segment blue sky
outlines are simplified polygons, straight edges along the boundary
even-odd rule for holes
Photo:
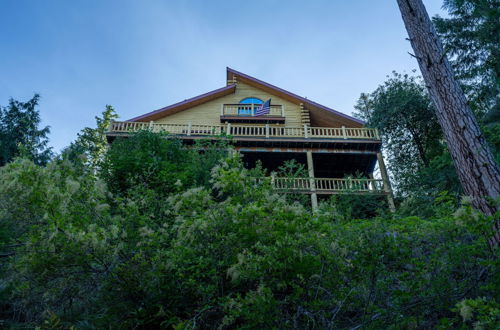
[[[50,143],[58,151],[75,139],[77,132],[85,126],[95,126],[94,116],[99,115],[107,104],[113,105],[122,119],[127,119],[217,88],[225,86],[225,67],[230,67],[350,115],[360,93],[373,91],[392,70],[410,72],[418,67],[416,61],[408,55],[411,50],[395,0],[255,1],[78,0],[0,0],[0,105],[6,106],[9,98],[27,100],[36,92],[41,94],[40,110],[43,124],[51,126]],[[430,15],[442,14],[442,0],[423,0]]]

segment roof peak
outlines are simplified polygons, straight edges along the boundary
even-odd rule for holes
[[[237,87],[236,82],[241,82],[262,90],[298,105],[305,105],[309,111],[316,114],[320,117],[330,117],[334,115],[347,125],[355,125],[352,127],[359,127],[363,125],[363,121],[317,103],[305,97],[303,97],[238,71],[226,66],[227,82],[226,86],[212,91],[171,105],[136,117],[128,120],[131,121],[145,121],[156,120],[165,116],[179,112],[209,101],[235,92]]]
[[[263,86],[266,88],[276,91],[285,95],[290,99],[294,99],[300,103],[308,104],[309,105],[335,114],[349,120],[354,121],[360,124],[364,124],[363,121],[333,109],[320,104],[311,100],[306,97],[303,97],[278,87],[246,74],[226,66],[227,81],[233,81],[234,76],[243,78],[243,79],[254,83],[254,84]]]

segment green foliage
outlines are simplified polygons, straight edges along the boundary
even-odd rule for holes
[[[385,196],[377,195],[378,194],[369,195],[363,194],[363,195],[352,193],[348,193],[344,194],[334,195],[324,202],[320,204],[320,213],[325,215],[329,218],[333,216],[336,221],[350,221],[353,219],[370,219],[379,216],[389,216],[389,210]]]
[[[392,76],[388,76],[386,81],[370,94],[362,94],[356,106],[357,116],[366,121],[369,126],[378,128],[387,147],[391,152],[391,159],[403,165],[405,172],[410,170],[405,168],[412,165],[417,167],[421,165],[427,166],[433,152],[442,150],[437,141],[441,135],[440,128],[431,103],[430,98],[421,79],[410,75],[393,72]],[[412,159],[407,159],[407,155],[413,155]]]
[[[277,172],[272,174],[278,177],[282,177],[292,179],[303,178],[309,177],[308,171],[304,165],[299,163],[295,160],[289,160],[291,161],[286,161],[279,167]],[[289,190],[292,191],[284,196],[289,203],[298,203],[307,208],[311,210],[311,200],[309,195],[301,193],[293,193],[293,189]],[[291,189],[293,187],[293,182],[291,179],[288,185]]]
[[[71,143],[69,147],[63,150],[62,157],[76,163],[82,162],[83,167],[88,167],[94,171],[98,170],[102,164],[108,145],[105,132],[106,133],[112,121],[118,117],[113,107],[107,104],[105,109],[102,113],[102,117],[96,116],[96,128],[87,127],[81,130],[76,140]]]
[[[38,164],[46,164],[51,157],[51,148],[47,148],[48,140],[47,136],[50,131],[48,126],[39,130],[39,126],[41,121],[39,112],[36,108],[40,98],[38,94],[35,94],[32,99],[26,102],[21,102],[10,98],[8,107],[0,107],[0,166],[2,166],[19,156],[23,156],[31,159]]]
[[[426,219],[414,217],[380,217],[369,220],[352,220],[330,211],[327,204],[315,215],[298,203],[291,203],[273,192],[269,180],[255,180],[263,175],[262,169],[245,170],[238,155],[219,157],[220,147],[204,144],[204,152],[213,156],[215,164],[210,170],[208,186],[195,180],[198,165],[187,171],[177,153],[187,154],[173,139],[144,132],[130,139],[135,144],[152,147],[151,160],[143,164],[145,149],[121,142],[110,151],[105,179],[128,178],[124,185],[108,186],[89,171],[81,171],[68,160],[58,160],[43,168],[25,160],[18,160],[0,169],[0,222],[7,225],[11,234],[6,243],[13,254],[1,259],[0,294],[7,298],[1,307],[7,317],[28,327],[67,328],[259,328],[429,328],[462,322],[455,306],[465,304],[474,310],[468,324],[479,321],[485,328],[498,326],[498,320],[491,316],[498,307],[499,279],[498,251],[488,252],[486,241],[492,219],[476,213],[467,203],[457,211],[452,201],[445,195],[439,200],[434,217]],[[129,152],[126,158],[112,153],[118,150]],[[172,178],[162,178],[166,168]],[[137,169],[139,176],[130,175]],[[182,185],[174,184],[178,177]]]
[[[0,168],[0,221],[10,234],[8,238],[1,243],[0,252],[8,255],[9,264],[1,264],[0,273],[7,272],[1,282],[13,284],[17,280],[17,276],[28,271],[36,273],[23,287],[26,291],[16,291],[15,298],[16,303],[9,305],[15,315],[23,311],[27,318],[51,311],[44,309],[43,304],[52,304],[54,297],[68,289],[65,285],[68,281],[80,282],[79,293],[73,290],[71,294],[86,296],[85,290],[90,290],[93,286],[90,278],[85,282],[78,270],[84,257],[81,250],[70,244],[64,248],[64,253],[59,253],[60,246],[56,247],[71,228],[81,228],[95,222],[99,223],[103,216],[103,212],[109,207],[107,203],[108,193],[104,184],[87,175],[83,175],[69,162],[54,162],[45,167],[40,167],[27,160],[18,160]],[[62,277],[57,268],[58,263],[75,266]],[[12,288],[10,284],[5,286],[0,285],[1,294],[6,294],[5,289],[9,292]],[[74,299],[71,295],[67,297],[58,297],[63,300]],[[38,305],[30,305],[30,301],[37,301]],[[40,260],[29,253],[39,254]],[[54,287],[47,287],[50,282]]]
[[[441,133],[430,99],[422,82],[419,78],[394,72],[391,76],[371,94],[362,94],[356,107],[357,111],[356,115],[367,122],[368,126],[379,128],[387,155],[390,170],[393,175],[396,188],[406,195],[414,189],[415,185],[414,174],[422,168],[428,167],[433,156],[441,154],[444,149],[440,142]]]
[[[353,219],[369,219],[377,217],[385,216],[389,217],[389,208],[386,196],[375,193],[373,194],[359,194],[356,190],[356,185],[361,184],[357,181],[349,181],[353,179],[360,180],[366,179],[359,172],[354,176],[346,176],[344,179],[348,182],[347,186],[350,186],[352,190],[341,194],[333,195],[322,203],[320,205],[319,215],[325,215],[329,218],[333,218],[337,221],[350,221]]]
[[[458,196],[461,191],[461,187],[449,153],[443,143],[442,134],[427,91],[420,78],[394,72],[391,76],[371,94],[362,94],[356,107],[357,111],[356,115],[366,121],[368,126],[378,128],[382,136],[384,150],[395,189],[399,200],[405,200],[404,209],[408,211],[408,215],[428,216],[433,213],[429,206],[440,191],[448,191]]]
[[[142,185],[155,190],[167,192],[178,191],[182,181],[187,181],[187,175],[183,170],[183,166],[187,164],[186,158],[183,157],[183,152],[182,141],[175,139],[168,139],[163,135],[153,134],[147,131],[141,131],[131,138],[122,138],[115,141],[108,152],[102,166],[102,176],[108,184],[111,190],[115,192],[125,192],[131,189]],[[178,175],[171,175],[170,172],[176,173]]]
[[[500,22],[499,18],[500,12],[500,4],[498,0],[444,0],[444,8],[448,10],[449,18],[434,17],[433,21],[443,41],[446,50],[450,58],[456,75],[468,96],[469,102],[478,115],[483,115],[489,112],[489,117],[495,113],[498,121],[500,94],[500,64],[499,60],[500,54]]]
[[[483,297],[473,299],[467,299],[463,300],[456,305],[456,310],[460,315],[463,322],[467,325],[471,325],[475,328],[490,329],[496,328],[500,323],[500,304],[490,299]]]
[[[428,217],[435,213],[431,206],[441,191],[448,191],[458,203],[461,187],[450,155],[443,141],[442,135],[427,91],[420,78],[395,73],[390,77],[371,94],[362,93],[356,106],[357,116],[367,121],[368,125],[380,129],[384,143],[384,148],[400,208],[407,215],[414,215]],[[465,91],[470,105],[480,120],[482,130],[498,162],[500,158],[498,138],[499,134],[499,70],[500,40],[498,15],[500,6],[498,0],[445,0],[443,7],[448,10],[449,18],[435,17],[434,22],[453,66],[456,75]]]
[[[169,194],[173,192],[178,192],[185,188],[200,185],[205,186],[209,185],[210,171],[227,153],[229,145],[223,142],[212,144],[204,141],[198,142],[191,148],[186,148],[180,140],[172,138],[165,134],[156,134],[149,131],[142,131],[129,138],[118,139],[112,144],[103,161],[101,175],[108,184],[112,192],[124,193],[132,189],[150,189],[161,195]]]
[[[495,122],[487,124],[482,127],[482,130],[484,134],[486,139],[489,143],[489,145],[495,157],[496,163],[500,165],[500,121],[496,122]]]

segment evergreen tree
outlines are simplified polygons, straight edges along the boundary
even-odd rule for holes
[[[41,119],[37,107],[40,96],[36,94],[28,102],[21,102],[10,98],[8,107],[0,107],[0,167],[9,162],[14,158],[21,155],[31,158],[36,164],[46,164],[52,155],[51,149],[48,145],[48,135],[50,132],[49,126],[39,129]]]
[[[469,103],[477,113],[482,114],[490,111],[489,120],[493,115],[498,121],[498,116],[500,104],[500,64],[499,60],[500,54],[500,0],[445,0],[443,7],[448,10],[450,18],[434,17],[433,21],[440,36],[455,73],[467,95]]]

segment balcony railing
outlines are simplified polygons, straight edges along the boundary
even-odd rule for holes
[[[221,116],[248,117],[252,117],[254,114],[256,109],[257,109],[261,106],[257,104],[223,104],[221,111]],[[281,105],[270,105],[270,113],[265,115],[259,117],[284,117],[284,107]]]
[[[385,193],[386,191],[383,184],[383,180],[377,179],[348,179],[326,178],[297,178],[271,177],[271,183],[275,190],[283,192],[294,192],[327,194],[342,193]]]
[[[305,125],[301,127],[287,127],[275,125],[245,125],[239,124],[209,125],[179,124],[147,122],[126,122],[113,121],[110,126],[108,133],[130,133],[142,130],[149,130],[155,132],[167,132],[173,135],[196,136],[209,136],[225,134],[235,137],[283,138],[306,138],[304,139],[317,138],[346,139],[373,140],[380,140],[379,134],[377,129],[369,128],[352,128],[342,127],[338,128],[320,127],[312,127]]]

